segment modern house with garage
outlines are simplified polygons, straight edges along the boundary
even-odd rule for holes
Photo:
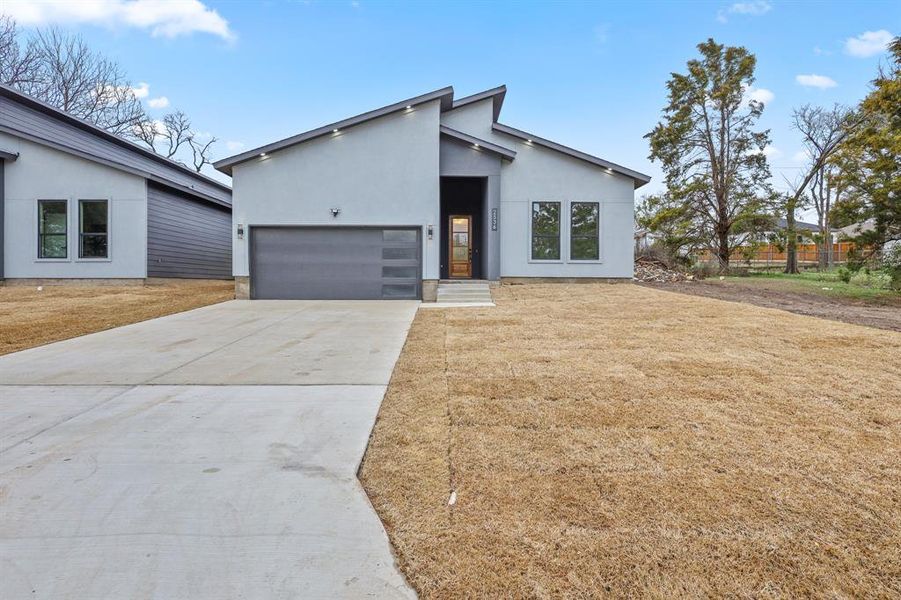
[[[439,280],[548,278],[557,279],[625,279],[633,276],[633,191],[649,181],[649,176],[498,122],[507,89],[503,86],[455,100],[453,88],[447,87],[281,140],[215,163],[215,168],[233,177],[233,265],[237,296],[255,298],[361,299],[404,298],[434,301]]]
[[[0,278],[7,281],[76,279],[141,280],[148,278],[231,278],[231,188],[95,126],[5,86],[0,86]]]

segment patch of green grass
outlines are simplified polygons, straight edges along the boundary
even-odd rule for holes
[[[858,277],[847,283],[841,280],[837,270],[823,271],[807,271],[797,274],[787,274],[779,272],[753,272],[745,276],[729,276],[724,279],[730,283],[758,287],[765,287],[776,290],[803,292],[833,297],[839,297],[863,300],[888,301],[901,301],[901,293],[878,286],[880,271],[871,271],[871,277]],[[863,285],[861,280],[867,280],[868,285]]]

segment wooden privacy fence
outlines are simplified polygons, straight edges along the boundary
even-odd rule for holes
[[[749,262],[753,265],[786,263],[788,249],[771,244],[764,244],[751,250],[740,248],[734,249],[729,261],[738,264]],[[825,244],[822,248],[814,244],[797,244],[797,259],[799,264],[818,264],[820,251],[826,252]],[[847,261],[848,254],[856,245],[852,242],[838,242],[832,244],[833,250],[833,263],[843,263]],[[716,260],[715,255],[706,249],[700,256],[700,260],[706,262]]]

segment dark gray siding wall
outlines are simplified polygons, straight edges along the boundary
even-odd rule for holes
[[[231,213],[210,203],[200,202],[169,188],[150,183],[148,187],[148,220],[147,277],[156,277],[225,279],[232,277],[232,264]]]
[[[7,96],[0,96],[0,130],[14,135],[18,135],[90,158],[98,159],[114,166],[120,165],[135,172],[198,192],[217,201],[230,204],[232,199],[230,191],[175,165],[170,165],[135,146],[116,143],[64,121],[24,105]]]

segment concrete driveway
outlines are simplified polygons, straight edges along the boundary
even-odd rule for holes
[[[406,597],[414,596],[395,567],[388,540],[355,475],[381,400],[417,307],[417,302],[233,301],[0,357],[0,576],[4,598],[263,598]]]

